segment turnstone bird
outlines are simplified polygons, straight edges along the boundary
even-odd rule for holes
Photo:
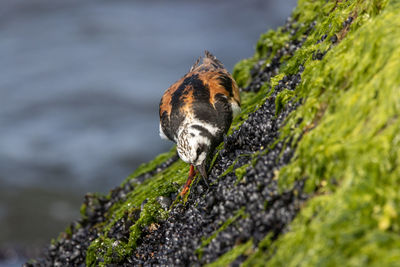
[[[209,52],[205,50],[205,57],[199,57],[188,73],[166,90],[160,102],[159,108],[160,122],[160,134],[161,138],[168,139],[176,143],[179,157],[185,162],[191,164],[188,179],[181,193],[181,197],[186,194],[193,179],[196,174],[194,167],[196,167],[206,183],[207,174],[206,166],[215,149],[223,139],[224,134],[226,134],[235,116],[240,113],[240,98],[238,86],[230,74],[219,60]]]

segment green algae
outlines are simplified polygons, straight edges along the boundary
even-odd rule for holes
[[[307,189],[310,193],[316,190],[328,195],[313,198],[292,225],[292,231],[281,238],[276,244],[277,252],[270,260],[271,265],[295,266],[300,265],[373,265],[388,266],[400,263],[400,222],[398,214],[400,203],[399,195],[400,185],[399,173],[400,125],[398,118],[400,107],[400,62],[398,56],[400,52],[400,21],[398,17],[400,6],[399,1],[391,1],[387,9],[374,19],[368,22],[356,32],[342,41],[335,50],[327,54],[320,67],[313,72],[303,74],[309,77],[303,85],[303,90],[310,96],[313,91],[319,95],[319,102],[329,103],[316,128],[305,135],[299,145],[294,162],[281,171],[280,180],[283,184],[304,177],[308,177]],[[299,116],[304,109],[311,109],[318,113],[318,101],[307,101],[295,115]],[[323,82],[315,77],[327,77]],[[307,114],[310,123],[313,114]]]
[[[279,172],[279,182],[282,190],[290,188],[294,181],[307,178],[306,190],[314,196],[301,211],[290,227],[290,231],[272,243],[266,238],[268,245],[260,248],[244,265],[253,266],[396,266],[400,261],[400,221],[399,216],[400,198],[398,193],[400,189],[399,163],[400,139],[400,124],[398,117],[400,106],[400,34],[400,1],[355,1],[337,2],[334,7],[324,1],[300,1],[298,10],[309,10],[298,16],[300,21],[305,14],[313,19],[332,21],[333,32],[340,31],[340,24],[334,22],[338,18],[345,18],[350,14],[358,14],[345,36],[336,46],[328,46],[329,50],[322,61],[312,61],[312,51],[318,48],[313,44],[326,29],[327,22],[317,24],[315,31],[310,35],[303,51],[299,50],[290,62],[282,70],[289,72],[301,63],[305,66],[301,84],[296,88],[295,97],[304,99],[303,104],[290,117],[283,131],[283,135],[304,135],[299,143],[293,161]],[[326,17],[320,14],[334,8],[335,12]],[[290,98],[281,101],[283,106]]]
[[[278,115],[282,110],[288,101],[292,100],[295,95],[296,94],[292,91],[287,89],[285,89],[276,96],[275,101],[275,114]]]
[[[236,186],[242,179],[247,172],[247,168],[250,166],[247,164],[246,164],[240,167],[235,169],[235,174],[237,178],[236,182],[235,183]]]
[[[251,74],[250,73],[252,68],[256,61],[257,60],[251,59],[246,59],[241,61],[235,65],[232,74],[234,78],[235,76],[235,80],[237,84],[240,88],[243,88],[247,86],[251,78]]]
[[[255,59],[262,59],[266,61],[266,63],[271,60],[278,50],[288,43],[290,39],[290,33],[288,32],[283,31],[283,27],[279,27],[277,31],[271,30],[268,31],[268,32],[261,35],[259,40],[257,43],[256,48],[256,52],[254,56]]]

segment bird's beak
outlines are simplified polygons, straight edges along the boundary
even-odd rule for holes
[[[201,165],[197,166],[197,168],[199,171],[201,175],[204,179],[207,179],[208,178],[206,170],[206,165],[204,161]]]

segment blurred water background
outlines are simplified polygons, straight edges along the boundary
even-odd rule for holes
[[[82,0],[55,1],[51,0],[0,0],[0,259],[8,258],[10,265],[18,252],[32,257],[73,220],[79,218],[79,208],[86,192],[107,192],[116,186],[140,164],[169,149],[172,144],[160,139],[158,135],[158,103],[165,89],[188,71],[192,63],[207,49],[217,56],[231,72],[235,62],[252,55],[259,35],[269,29],[282,25],[296,4],[297,0],[286,0],[174,1]]]

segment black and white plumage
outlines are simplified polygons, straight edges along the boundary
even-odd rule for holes
[[[197,168],[203,177],[207,177],[206,169],[207,159],[209,159],[215,148],[223,139],[224,134],[228,131],[234,117],[240,113],[240,98],[238,86],[230,74],[219,60],[209,52],[205,50],[205,57],[199,58],[186,75],[166,90],[162,98],[159,106],[160,124],[160,137],[171,140],[177,144],[177,152],[182,160],[192,165],[187,184],[188,187],[194,175],[193,165]]]

